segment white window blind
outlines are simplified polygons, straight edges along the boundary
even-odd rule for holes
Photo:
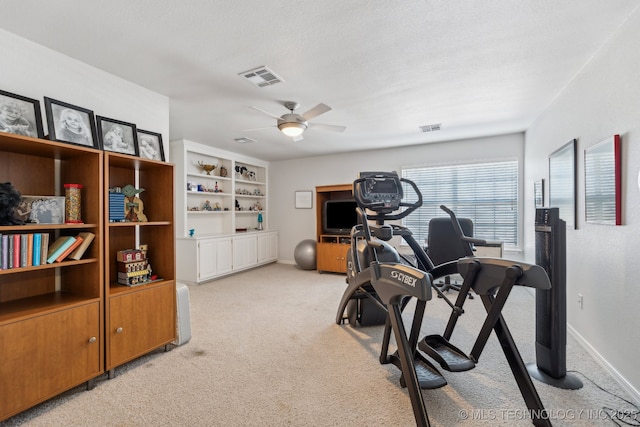
[[[412,231],[417,241],[426,243],[429,220],[434,217],[449,216],[439,208],[443,204],[455,212],[458,218],[470,218],[474,224],[474,237],[495,241],[502,241],[505,247],[514,247],[518,245],[518,161],[504,161],[500,162],[430,167],[408,168],[402,170],[402,177],[414,182],[421,191],[424,205],[403,220],[403,225]],[[406,183],[404,188],[406,201],[413,202],[417,198]]]

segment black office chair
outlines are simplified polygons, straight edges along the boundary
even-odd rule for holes
[[[427,248],[426,253],[433,263],[436,266],[451,262],[456,262],[461,258],[474,256],[474,244],[484,244],[484,240],[473,238],[473,221],[468,218],[457,218],[453,212],[444,206],[440,208],[449,214],[449,217],[440,217],[432,218],[429,223]],[[445,276],[442,283],[435,283],[444,292],[451,289],[456,291],[460,291],[460,285],[452,283],[450,276]]]

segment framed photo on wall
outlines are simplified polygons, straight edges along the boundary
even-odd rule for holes
[[[42,138],[44,137],[40,105],[39,101],[8,92],[0,90],[0,132],[4,132],[19,135]]]
[[[162,135],[158,133],[138,129],[137,132],[138,149],[140,157],[160,161],[165,161],[162,139]]]
[[[542,180],[535,181],[534,184],[534,204],[535,208],[539,208],[544,207],[544,179],[540,179]]]
[[[621,172],[621,140],[619,135],[615,135],[584,150],[585,180],[585,220],[589,223],[612,225],[622,225]]]
[[[100,148],[96,135],[94,115],[93,111],[87,109],[50,98],[45,97],[45,110],[50,140],[63,142],[95,148]]]
[[[576,152],[577,140],[573,139],[549,155],[549,207],[558,207],[560,218],[566,222],[567,229],[577,229],[576,214]]]
[[[96,117],[99,138],[103,150],[108,151],[138,156],[137,130],[135,124],[125,122],[100,116]]]

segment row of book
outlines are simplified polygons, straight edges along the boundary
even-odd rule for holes
[[[8,234],[0,234],[0,269],[10,269],[43,265],[48,263],[61,262],[66,259],[80,260],[95,237],[95,233],[87,232],[81,232],[76,236],[61,236],[49,245],[50,235],[46,233]]]

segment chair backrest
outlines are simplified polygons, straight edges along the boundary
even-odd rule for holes
[[[465,257],[474,255],[473,251],[473,247],[471,243],[463,241],[456,231],[450,217],[437,217],[431,219],[429,223],[427,249],[427,254],[435,266]],[[457,218],[465,237],[473,237],[473,221],[468,218]]]

